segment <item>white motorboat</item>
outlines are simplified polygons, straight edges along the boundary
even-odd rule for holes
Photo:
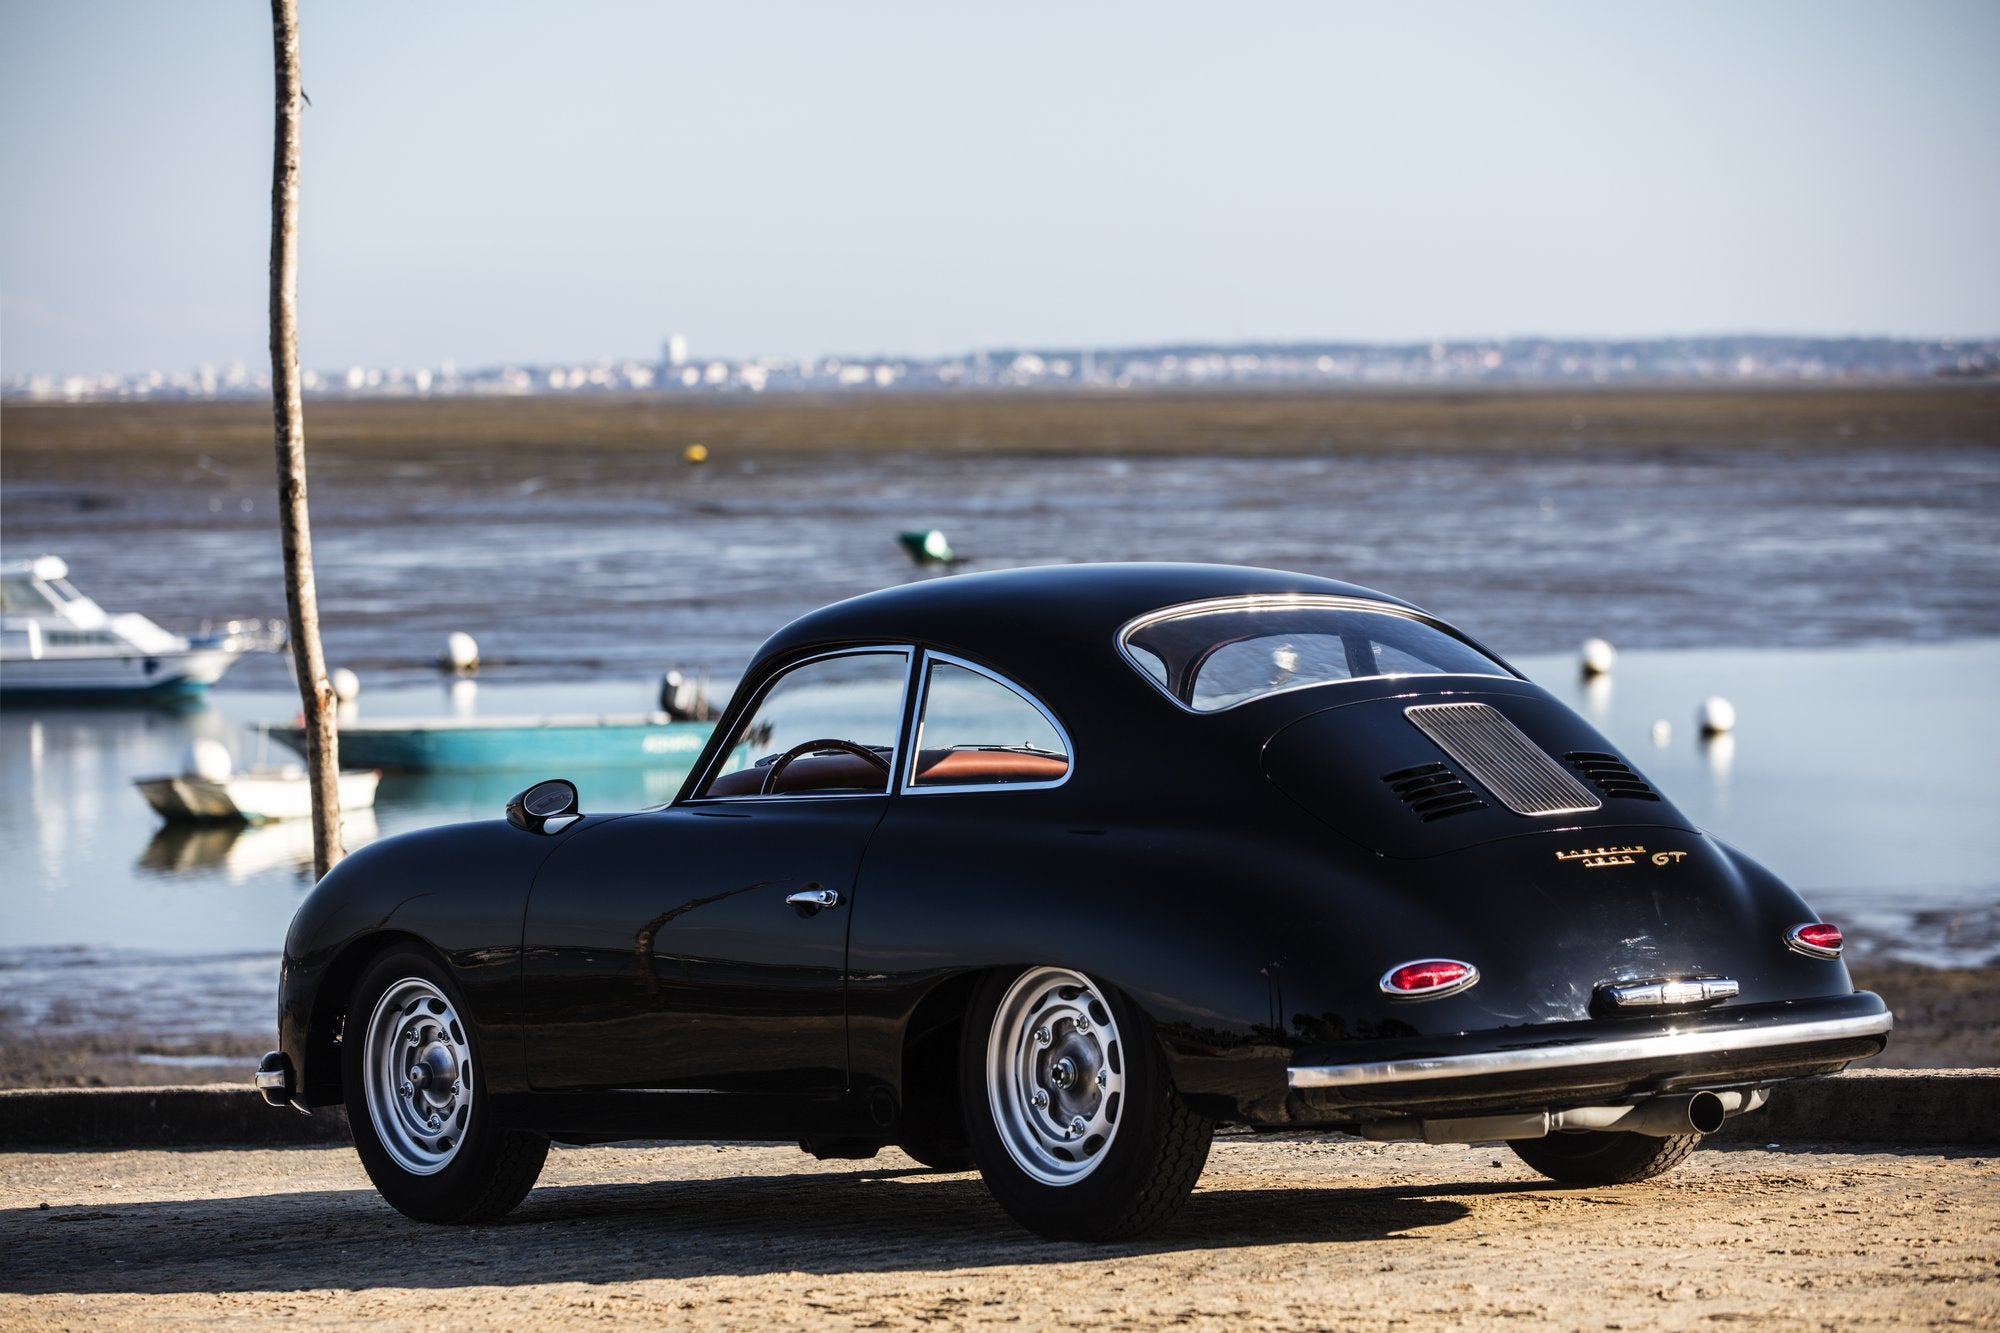
[[[263,823],[311,816],[310,782],[303,768],[296,765],[264,765],[236,771],[226,746],[211,738],[199,738],[192,743],[181,774],[134,779],[141,794],[169,823]],[[342,771],[338,776],[338,799],[342,812],[372,808],[380,775],[378,771]]]
[[[0,564],[0,696],[20,702],[65,698],[124,699],[191,693],[209,687],[244,653],[277,650],[286,642],[283,624],[277,621],[230,621],[192,638],[171,632],[139,613],[110,614],[67,582],[67,564],[56,556],[44,556]]]
[[[186,774],[137,779],[134,783],[151,806],[170,822],[219,823],[261,823],[309,817],[311,810],[310,784],[302,768],[291,767],[249,770],[218,779]],[[341,772],[337,778],[341,811],[372,808],[380,773],[366,770]]]

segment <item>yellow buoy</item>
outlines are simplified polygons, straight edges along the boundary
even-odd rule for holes
[[[709,452],[706,446],[700,443],[692,443],[685,448],[682,455],[684,462],[691,465],[705,463],[709,457]]]

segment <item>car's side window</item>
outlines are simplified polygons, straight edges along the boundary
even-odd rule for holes
[[[1071,760],[1067,738],[1048,712],[1018,689],[987,673],[949,659],[934,657],[927,660],[918,731],[908,784],[910,790],[1007,785],[1045,785],[1062,781],[1068,775]]]
[[[909,664],[909,653],[898,650],[871,650],[815,659],[782,673],[765,691],[735,739],[721,772],[709,782],[700,795],[714,797],[878,794],[886,792],[894,762]]]

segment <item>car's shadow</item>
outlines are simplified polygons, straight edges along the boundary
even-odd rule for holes
[[[367,1190],[316,1191],[264,1196],[0,1211],[0,1290],[22,1294],[458,1287],[563,1281],[587,1283],[790,1272],[829,1274],[976,1268],[1077,1259],[1278,1243],[1368,1241],[1454,1222],[1470,1210],[1449,1196],[1519,1191],[1520,1183],[1337,1188],[1200,1189],[1174,1221],[1137,1241],[1087,1247],[1043,1240],[1024,1231],[1000,1210],[977,1177],[909,1170],[540,1187],[505,1221],[480,1227],[442,1228],[409,1222]]]

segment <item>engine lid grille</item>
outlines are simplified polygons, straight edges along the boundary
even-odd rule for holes
[[[1454,815],[1487,808],[1487,804],[1444,763],[1430,763],[1400,770],[1384,775],[1382,780],[1408,808],[1426,823]]]
[[[1646,781],[1615,755],[1600,752],[1576,751],[1565,755],[1566,759],[1607,796],[1659,802],[1662,798]]]
[[[1405,717],[1516,815],[1545,816],[1579,813],[1601,809],[1602,801],[1497,710],[1483,703],[1462,702],[1411,706],[1405,710]]]

